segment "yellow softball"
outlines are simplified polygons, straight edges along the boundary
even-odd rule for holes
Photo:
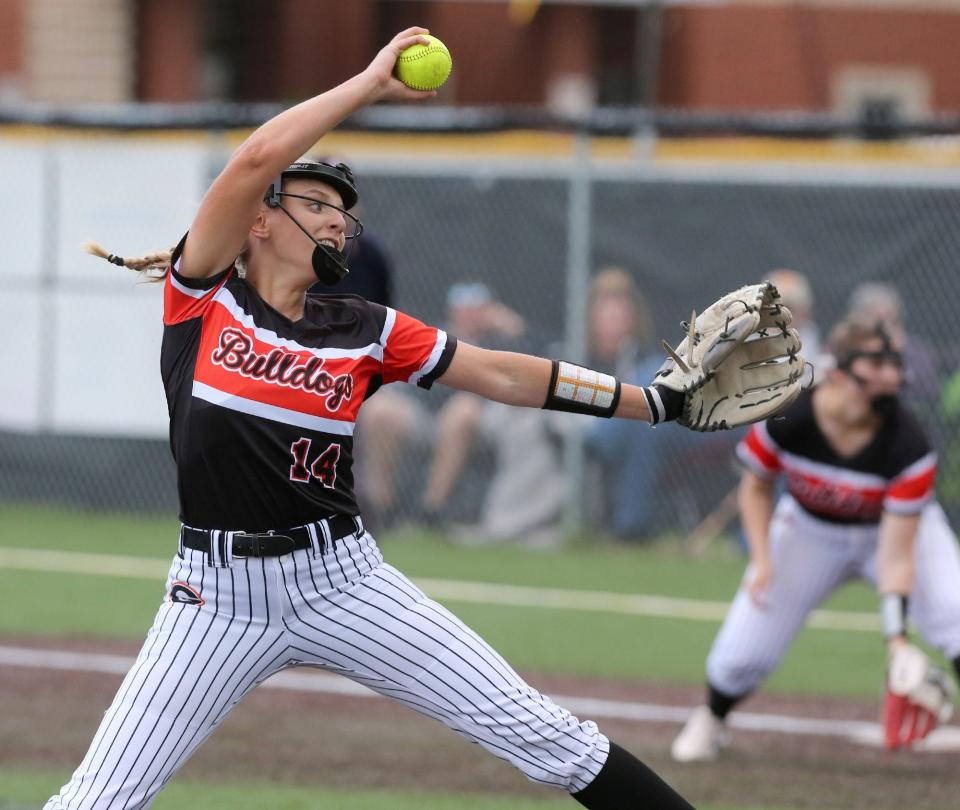
[[[438,39],[432,36],[426,35],[429,45],[415,44],[401,52],[396,63],[395,72],[398,79],[410,88],[424,91],[437,89],[446,81],[452,69],[452,58],[446,46]]]

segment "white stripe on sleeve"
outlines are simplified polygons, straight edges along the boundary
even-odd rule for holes
[[[422,377],[430,373],[436,366],[446,346],[447,336],[445,332],[441,330],[437,330],[437,338],[433,349],[427,359],[421,367],[408,378],[408,382],[415,385]]]

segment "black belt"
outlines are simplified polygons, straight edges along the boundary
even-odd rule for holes
[[[279,532],[265,532],[259,533],[237,532],[233,533],[232,546],[232,557],[274,557],[313,547],[309,526],[299,526]],[[321,524],[327,527],[332,542],[336,543],[339,539],[358,532],[361,525],[357,519],[343,515],[337,515],[331,518],[311,524],[316,532],[321,549],[326,546],[325,537]],[[184,548],[211,553],[214,531],[181,526],[181,539]]]

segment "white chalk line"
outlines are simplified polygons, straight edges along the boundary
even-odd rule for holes
[[[727,722],[734,729],[791,735],[838,737],[878,748],[883,742],[880,724],[861,721],[806,718],[764,713],[734,712]],[[0,645],[0,665],[77,672],[92,672],[123,676],[136,659],[126,656],[37,649]],[[682,725],[690,715],[693,707],[671,706],[562,695],[550,695],[555,703],[584,718],[611,719]],[[274,675],[262,684],[262,688],[366,698],[388,699],[342,676],[319,672],[293,672],[288,670]],[[942,726],[913,748],[919,751],[960,751],[960,726]]]
[[[730,603],[653,595],[522,586],[419,577],[413,576],[415,581],[432,599],[515,607],[584,611],[719,623],[725,616]],[[170,565],[169,560],[107,554],[0,547],[0,568],[49,572],[164,580]],[[811,614],[807,626],[817,629],[877,633],[880,628],[878,614],[861,612],[818,610]]]

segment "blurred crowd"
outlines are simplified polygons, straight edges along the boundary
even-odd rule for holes
[[[562,544],[568,499],[579,496],[585,530],[631,543],[644,543],[671,531],[690,532],[722,499],[737,477],[732,450],[740,433],[698,434],[626,420],[594,420],[552,411],[512,408],[437,385],[429,394],[396,383],[380,389],[364,407],[358,423],[356,457],[358,498],[369,523],[381,532],[411,526],[432,528],[461,544],[508,542],[546,549]],[[942,362],[934,347],[909,330],[902,297],[894,284],[868,280],[852,289],[844,313],[874,319],[903,341],[907,383],[905,394],[944,457],[941,489],[960,491],[960,476],[951,473],[950,457],[960,458],[960,371]],[[587,323],[586,356],[574,359],[633,384],[648,384],[664,359],[657,330],[669,326],[655,323],[637,275],[624,268],[603,266],[592,275],[586,307]],[[480,279],[459,279],[447,289],[445,329],[460,340],[489,349],[526,352],[565,359],[561,333],[523,318]],[[782,267],[768,273],[794,317],[814,379],[830,369],[831,359],[820,344],[824,331],[817,319],[815,292],[806,274]],[[317,292],[353,292],[391,306],[391,260],[383,247],[366,231],[351,262],[351,275],[338,289],[317,288]],[[571,442],[581,447],[585,463],[575,492],[567,471]]]

